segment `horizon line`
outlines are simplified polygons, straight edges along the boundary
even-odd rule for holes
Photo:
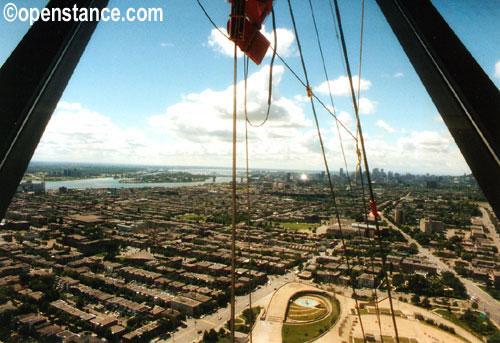
[[[86,165],[113,166],[126,166],[131,167],[154,168],[193,168],[216,169],[225,169],[230,170],[231,166],[226,167],[216,166],[188,165],[170,165],[148,164],[117,162],[110,163],[102,162],[88,162],[54,161],[30,161],[28,168],[34,163],[49,164],[63,164]],[[411,172],[405,171],[405,172],[390,170],[385,171],[385,168],[376,167],[372,167],[372,172],[374,168],[385,173],[391,172],[395,174],[406,175],[408,174],[418,176],[448,176],[452,177],[475,176],[471,173],[455,174],[432,174],[428,172],[427,173]],[[317,169],[293,169],[271,168],[249,168],[249,170],[258,171],[288,172],[304,173],[307,172],[321,173],[326,171]],[[331,174],[338,174],[340,170],[336,170]],[[245,170],[244,166],[243,168],[235,168],[238,170]],[[338,169],[344,169],[342,166]],[[350,174],[355,172],[349,171]]]

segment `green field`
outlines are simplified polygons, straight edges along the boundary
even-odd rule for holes
[[[327,316],[323,319],[317,322],[309,324],[286,324],[286,322],[283,326],[282,335],[284,343],[300,343],[309,341],[320,335],[324,332],[328,331],[330,327],[334,324],[340,312],[340,307],[339,303],[335,300],[329,298],[332,308],[332,312]]]
[[[284,228],[294,230],[305,230],[317,228],[320,224],[318,223],[304,223],[284,222],[278,222],[280,223],[275,223],[278,224]]]

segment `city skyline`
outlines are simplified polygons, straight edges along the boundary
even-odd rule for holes
[[[227,166],[179,165],[167,165],[123,163],[88,162],[58,161],[31,161],[27,171],[28,173],[30,167],[45,166],[74,167],[76,169],[89,166],[103,167],[125,167],[156,170],[154,169],[179,170],[218,170],[230,172],[232,168]],[[371,174],[375,171],[387,174],[389,173],[401,175],[409,175],[435,177],[448,176],[452,177],[457,176],[466,176],[473,175],[472,173],[452,174],[434,174],[430,172],[414,173],[407,171],[400,171],[377,167],[376,165],[371,167]],[[326,173],[324,169],[310,169],[298,168],[294,169],[274,168],[263,168],[253,167],[248,169],[251,172],[269,172],[274,173],[287,172],[299,174],[304,173],[311,175]],[[333,175],[341,174],[346,175],[345,167],[340,167],[335,169],[330,169],[330,173]],[[244,166],[236,168],[237,172],[245,172],[246,168]],[[349,170],[349,175],[355,175],[355,170]]]

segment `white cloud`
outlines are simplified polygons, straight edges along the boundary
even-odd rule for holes
[[[329,83],[332,94],[340,96],[346,96],[351,94],[349,82],[348,78],[345,76],[341,76],[334,80],[325,81],[318,86],[314,88],[314,91],[325,95],[329,94],[329,90],[328,83]],[[360,87],[361,90],[368,90],[372,85],[370,81],[365,79],[361,78]],[[355,91],[357,91],[358,83],[358,76],[354,76],[352,80]]]
[[[463,157],[447,131],[440,132],[432,131],[414,131],[408,136],[400,137],[394,145],[385,140],[372,138],[365,135],[365,145],[367,149],[367,154],[372,166],[394,171],[418,173],[451,174],[455,175],[470,171]]]
[[[401,136],[393,142],[387,137],[394,137],[393,135],[404,133],[404,130],[399,130],[380,120],[376,125],[385,127],[392,135],[375,136],[364,131],[364,138],[367,155],[371,166],[399,172],[446,174],[456,175],[471,172],[465,161],[450,135],[445,129],[441,132],[435,131],[413,131],[409,134]],[[355,150],[355,141],[342,131],[343,142],[349,170],[354,172],[357,161]],[[327,145],[329,149],[328,153],[335,157],[340,151],[336,130],[332,129],[333,137],[329,140]],[[344,167],[339,162],[331,168]]]
[[[199,93],[193,93],[186,96],[179,102],[168,107],[165,113],[149,117],[150,128],[155,132],[173,137],[185,146],[191,146],[193,150],[202,151],[206,155],[230,157],[232,137],[232,121],[233,111],[232,107],[233,87],[229,86],[222,90],[215,90],[207,89]],[[311,155],[310,132],[314,133],[311,121],[306,119],[301,107],[293,100],[279,95],[279,87],[285,68],[276,65],[273,71],[273,99],[268,121],[263,127],[257,129],[249,128],[249,135],[252,160],[274,166],[277,161],[287,160],[287,164],[292,165],[296,160],[309,161],[315,158],[315,150]],[[267,110],[269,66],[264,66],[258,71],[248,77],[247,105],[248,115],[251,121],[256,124],[260,123],[264,119]],[[237,86],[238,98],[238,118],[237,129],[239,142],[243,142],[245,128],[243,99],[244,93],[244,82],[239,82]],[[238,145],[243,149],[243,144]],[[191,156],[185,157],[192,160]]]
[[[234,56],[234,43],[221,34],[216,28],[211,30],[211,33],[208,39],[208,45],[214,49],[214,50],[227,56]],[[242,57],[244,55],[238,47],[238,57]],[[227,30],[224,28],[219,28],[223,33],[227,35]]]
[[[397,142],[398,146],[406,150],[413,151],[417,150],[423,152],[446,152],[450,148],[452,141],[448,138],[437,132],[433,131],[420,131],[422,132],[413,131],[410,137],[405,137],[399,138]]]
[[[352,124],[352,119],[351,115],[348,112],[342,111],[339,113],[338,113],[337,117],[339,120],[341,122],[347,127],[349,128]]]
[[[61,102],[53,115],[35,155],[35,160],[56,161],[159,164],[166,165],[189,165],[230,166],[232,146],[232,85],[222,90],[207,89],[203,92],[188,94],[177,103],[168,107],[164,114],[150,116],[148,120],[149,125],[146,129],[118,127],[111,118],[89,109],[82,104]],[[279,95],[278,89],[284,70],[281,66],[276,66],[273,71],[273,100],[269,120],[265,126],[257,129],[249,127],[251,166],[290,168],[298,168],[297,161],[301,161],[308,168],[321,168],[321,158],[319,154],[316,131],[301,109],[293,100]],[[263,120],[267,107],[269,65],[248,77],[248,114],[252,121],[257,123]],[[238,86],[238,164],[243,164],[244,148],[243,140],[244,134],[243,99],[243,81]]]
[[[165,114],[155,115],[149,118],[149,122],[154,130],[192,141],[199,141],[228,140],[232,139],[233,94],[233,86],[229,86],[225,90],[219,91],[207,89],[200,93],[193,93],[186,96],[182,101],[167,108]],[[281,66],[275,66],[273,70],[273,98],[267,126],[277,130],[282,130],[288,128],[301,128],[310,126],[311,122],[305,119],[302,109],[291,100],[287,98],[278,96],[278,87],[285,69]],[[269,66],[267,65],[248,77],[247,102],[247,108],[248,116],[252,122],[258,123],[265,119],[267,110],[269,70]],[[244,123],[244,82],[240,81],[237,86],[239,122]]]
[[[389,133],[396,133],[397,131],[388,124],[382,120],[378,120],[376,123],[376,126],[383,129],[385,131]]]
[[[174,45],[173,43],[163,42],[161,42],[160,45],[162,47],[173,47]]]
[[[401,72],[397,72],[393,74],[391,74],[385,73],[380,76],[383,78],[400,78],[404,76],[405,74]]]
[[[500,78],[500,61],[499,61],[495,64],[495,68],[494,75],[496,78]]]
[[[109,117],[88,109],[78,103],[71,103],[60,101],[47,127],[35,154],[35,159],[41,160],[54,161],[111,162],[123,162],[127,161],[141,163],[141,156],[149,156],[155,153],[155,144],[148,138],[144,132],[136,128],[121,129],[114,124]]]
[[[359,106],[358,110],[360,114],[371,114],[375,113],[376,109],[376,107],[374,103],[370,100],[367,98],[360,98],[359,101]]]
[[[300,94],[298,94],[294,96],[294,100],[300,103],[310,102],[310,98],[306,95]],[[327,106],[331,111],[331,106],[327,105]]]
[[[277,52],[280,56],[285,57],[289,57],[296,54],[296,50],[294,46],[295,37],[293,32],[291,30],[284,28],[276,28],[277,45],[278,44],[277,48]],[[263,34],[270,42],[272,48],[274,45],[274,31],[266,32],[264,24],[261,31]],[[269,56],[273,54],[273,50],[269,49],[266,56]]]
[[[47,128],[35,155],[35,160],[183,165],[230,166],[232,145],[232,86],[222,90],[208,90],[187,95],[176,104],[169,106],[163,114],[149,117],[150,128],[142,129],[133,127],[121,128],[109,117],[94,111],[79,103],[60,102]],[[249,128],[250,166],[261,168],[324,169],[316,130],[297,104],[292,100],[279,95],[279,85],[284,72],[283,68],[275,68],[273,105],[269,121],[265,126],[257,129]],[[372,166],[394,171],[445,174],[459,174],[470,171],[449,133],[446,129],[442,132],[432,131],[414,131],[397,139],[393,142],[365,133],[365,144],[369,161]],[[249,115],[254,122],[262,121],[267,105],[267,80],[269,69],[265,66],[249,77],[248,102]],[[321,129],[331,169],[344,167],[343,161],[338,159],[340,148],[336,129],[331,122],[330,130]],[[244,120],[242,116],[242,83],[238,87],[239,117],[237,131],[239,140],[238,149],[238,166],[242,168],[244,161]],[[344,147],[350,172],[354,170],[356,164],[355,141],[341,129]],[[354,125],[352,115],[342,111],[337,116],[348,127]],[[376,125],[389,132],[402,133],[380,119]]]
[[[296,52],[294,45],[295,36],[291,30],[284,28],[277,28],[276,31],[278,47],[277,48],[277,52],[283,57],[288,57],[294,55]],[[234,55],[234,43],[224,36],[215,28],[211,30],[208,40],[208,45],[218,52],[231,57]],[[261,31],[271,44],[273,47],[274,37],[273,31],[267,32],[263,24]],[[272,55],[273,51],[270,47],[266,53],[266,57]],[[238,57],[242,57],[244,55],[238,47]],[[219,28],[223,33],[227,35],[227,30],[224,28]]]
[[[406,134],[407,132],[405,128],[400,129],[400,130],[394,128],[383,120],[379,120],[376,122],[376,126],[384,130],[385,132],[390,133],[395,133]]]

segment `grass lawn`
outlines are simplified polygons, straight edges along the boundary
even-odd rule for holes
[[[330,299],[329,300],[332,306],[332,312],[322,320],[318,322],[310,324],[284,324],[282,333],[283,341],[285,343],[300,343],[308,341],[313,339],[329,329],[338,317],[340,311],[340,307],[337,301]]]
[[[461,327],[475,336],[479,337],[477,338],[482,338],[482,336],[476,332],[475,332],[469,328],[467,324],[458,318],[453,314],[447,311],[447,310],[440,309],[435,311],[437,313],[447,320]],[[467,339],[457,334],[453,334],[448,332],[448,333],[465,341],[466,342],[470,342]],[[429,325],[423,321],[420,322]],[[430,325],[436,327],[438,326],[432,325]]]
[[[319,227],[321,225],[318,223],[304,223],[284,222],[279,222],[275,224],[279,224],[282,227],[287,229],[298,230],[306,230],[311,228],[312,229]]]
[[[441,315],[446,319],[463,328],[469,331],[471,331],[470,330],[466,324],[462,321],[458,319],[455,315],[447,311],[448,310],[438,309],[440,310],[436,310],[435,312]]]
[[[261,305],[256,307],[252,307],[253,317],[255,319],[257,318],[260,313],[262,309]],[[241,315],[240,315],[238,319],[235,320],[235,323],[237,323],[239,319],[240,320],[243,322],[246,322],[246,318],[243,314]]]
[[[235,320],[235,330],[240,332],[247,333],[250,331],[251,326],[250,324],[246,322],[246,317],[242,314],[237,318]],[[253,307],[252,310],[254,318],[257,318],[262,308],[260,306],[256,307]],[[229,320],[226,324],[226,328],[229,328]]]
[[[317,309],[313,309],[313,311],[303,312],[299,312],[299,311],[292,313],[289,312],[288,318],[292,319],[293,320],[301,321],[305,322],[310,321],[321,318],[328,311],[324,308],[319,308]]]
[[[441,310],[441,314],[455,317],[457,321],[461,322],[463,327],[480,338],[483,336],[485,337],[496,336],[500,336],[500,330],[487,318],[483,314],[479,312],[474,312],[466,311],[462,317],[458,318],[452,314],[449,313],[443,314]],[[460,325],[459,323],[456,324]]]
[[[453,314],[447,311],[447,310],[440,309],[435,311],[437,313],[441,315],[446,319],[457,325],[461,327],[467,331],[480,338],[482,337],[481,335],[476,332],[475,332],[464,322],[458,318]]]

